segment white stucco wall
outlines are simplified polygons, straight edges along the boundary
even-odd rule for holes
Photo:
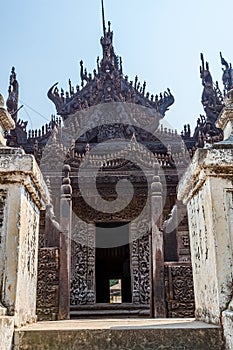
[[[178,198],[187,204],[190,236],[191,253],[193,269],[195,301],[196,305],[196,317],[201,320],[222,325],[227,350],[233,349],[233,238],[233,146],[228,143],[215,145],[214,144],[213,148],[197,150],[191,163],[180,182],[178,190]]]
[[[221,316],[221,312],[226,309],[231,297],[232,292],[233,270],[233,261],[231,240],[228,222],[228,200],[229,190],[232,186],[231,181],[227,179],[208,176],[200,189],[190,200],[187,205],[190,231],[190,240],[194,280],[196,311],[196,315],[198,318],[208,322],[220,323]]]
[[[2,266],[0,272],[0,293],[0,301],[7,309],[8,315],[14,316],[15,326],[20,326],[36,320],[36,298],[38,245],[39,225],[39,219],[40,209],[44,208],[46,203],[49,199],[49,193],[42,176],[33,156],[26,155],[18,150],[11,150],[7,149],[0,149],[0,193],[6,193],[3,222],[1,228],[0,262]]]

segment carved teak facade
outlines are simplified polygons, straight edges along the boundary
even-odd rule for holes
[[[26,131],[27,123],[18,119],[18,84],[14,67],[11,74],[7,107],[15,121],[17,127],[6,134],[8,146],[24,148],[25,152],[34,155],[47,181],[51,194],[51,202],[45,212],[41,212],[40,225],[37,298],[37,311],[40,319],[66,318],[70,316],[85,315],[104,310],[120,312],[130,315],[149,315],[157,317],[190,317],[194,315],[194,302],[192,276],[186,208],[177,200],[177,185],[197,147],[203,147],[205,143],[222,140],[222,131],[215,126],[215,122],[223,107],[223,100],[218,85],[214,85],[209,69],[202,56],[201,76],[204,89],[202,99],[206,116],[200,116],[193,136],[188,124],[180,136],[174,131],[163,127],[160,122],[168,109],[175,101],[169,89],[161,95],[146,94],[146,83],[141,85],[137,77],[132,82],[123,74],[122,61],[115,53],[113,46],[113,33],[108,22],[107,30],[103,20],[103,35],[101,42],[103,53],[102,59],[97,58],[97,68],[89,75],[81,60],[80,64],[81,86],[73,87],[69,79],[69,91],[59,90],[56,83],[48,92],[48,96],[55,106],[59,117],[52,117],[51,122],[38,130]],[[122,279],[122,304],[111,306],[109,302],[109,279]],[[222,62],[225,66],[225,88],[232,77],[227,73],[228,65],[222,57]],[[119,180],[123,186],[119,200],[116,187]],[[97,191],[92,190],[92,183],[96,183]],[[100,196],[104,206],[97,204]],[[108,209],[115,202],[114,210]]]

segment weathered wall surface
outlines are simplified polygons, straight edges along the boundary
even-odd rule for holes
[[[188,205],[188,210],[190,226],[190,232],[192,255],[194,258],[193,270],[194,274],[194,286],[198,293],[196,297],[196,316],[209,322],[219,323],[222,310],[226,309],[231,296],[232,278],[232,253],[230,244],[230,240],[227,222],[226,197],[226,189],[231,187],[230,181],[225,179],[209,178],[204,183],[201,190],[194,196]]]
[[[0,350],[11,350],[12,348],[12,341],[14,330],[14,321],[13,317],[1,316],[0,314]]]
[[[38,250],[39,219],[39,208],[35,204],[27,190],[23,189],[20,189],[20,217],[18,222],[19,236],[18,247],[17,280],[21,282],[17,284],[15,302],[15,317],[20,323],[31,322],[35,321],[36,300],[37,272]]]
[[[232,134],[229,139],[215,145],[208,149],[197,150],[193,160],[179,185],[178,196],[187,204],[188,212],[190,239],[194,281],[194,285],[196,309],[196,317],[204,321],[222,325],[226,349],[229,350],[233,349],[233,237],[233,153]]]
[[[227,310],[223,312],[222,319],[224,332],[224,336],[226,344],[226,350],[232,350],[233,348],[233,308],[230,309],[232,310]]]
[[[0,212],[1,218],[0,227],[1,235],[0,256],[1,266],[0,275],[1,279],[0,284],[0,299],[2,303],[7,309],[8,315],[14,316],[15,325],[19,326],[36,320],[36,298],[38,247],[39,223],[39,218],[40,210],[44,208],[49,196],[47,188],[43,180],[42,176],[33,156],[26,155],[19,149],[0,148],[0,185],[1,205]]]
[[[0,188],[0,350],[10,350],[12,345],[12,341],[14,329],[14,318],[5,316],[6,312],[6,308],[3,307],[1,301],[1,292],[3,288],[4,284],[5,273],[4,268],[5,258],[6,236],[6,228],[7,198],[8,192],[6,188]],[[2,95],[0,93],[0,147],[7,145],[4,136],[4,131],[12,129],[15,127],[15,123],[11,116],[4,107],[4,100]],[[6,160],[0,158],[0,163],[2,168],[6,168]]]
[[[6,219],[5,221],[7,206],[6,208],[7,194],[7,189],[1,188],[0,191],[0,290],[2,290],[4,282],[3,274],[4,272],[5,249],[6,239]]]

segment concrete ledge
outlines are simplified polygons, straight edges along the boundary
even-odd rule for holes
[[[12,349],[12,345],[14,329],[14,317],[0,316],[0,350],[8,350]]]
[[[0,174],[1,172],[0,184],[9,185],[9,184],[18,183],[24,185],[27,189],[30,194],[33,198],[40,209],[44,209],[49,202],[50,195],[42,174],[36,161],[33,155],[29,155],[25,154],[23,150],[18,148],[4,147],[0,147]]]
[[[15,350],[50,350],[113,350],[124,350],[128,349],[137,350],[141,349],[146,350],[158,349],[169,350],[175,349],[180,350],[219,350],[223,349],[222,332],[220,327],[194,321],[193,319],[133,319],[117,319],[107,320],[99,319],[87,321],[85,320],[48,322],[43,322],[16,330],[15,333]]]
[[[233,158],[233,148],[225,148],[225,145],[215,144],[212,148],[206,149],[197,149],[192,160],[185,173],[182,177],[179,183],[178,188],[178,199],[183,201],[184,204],[187,204],[192,197],[199,191],[205,181],[207,177],[231,178],[233,174],[233,168],[232,164]]]

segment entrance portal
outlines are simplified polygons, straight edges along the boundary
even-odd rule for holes
[[[131,303],[132,301],[130,266],[130,256],[129,233],[129,223],[101,223],[96,225],[96,252],[95,256],[96,258],[96,303],[110,303],[110,294],[109,281],[114,279],[121,280],[122,303]]]

